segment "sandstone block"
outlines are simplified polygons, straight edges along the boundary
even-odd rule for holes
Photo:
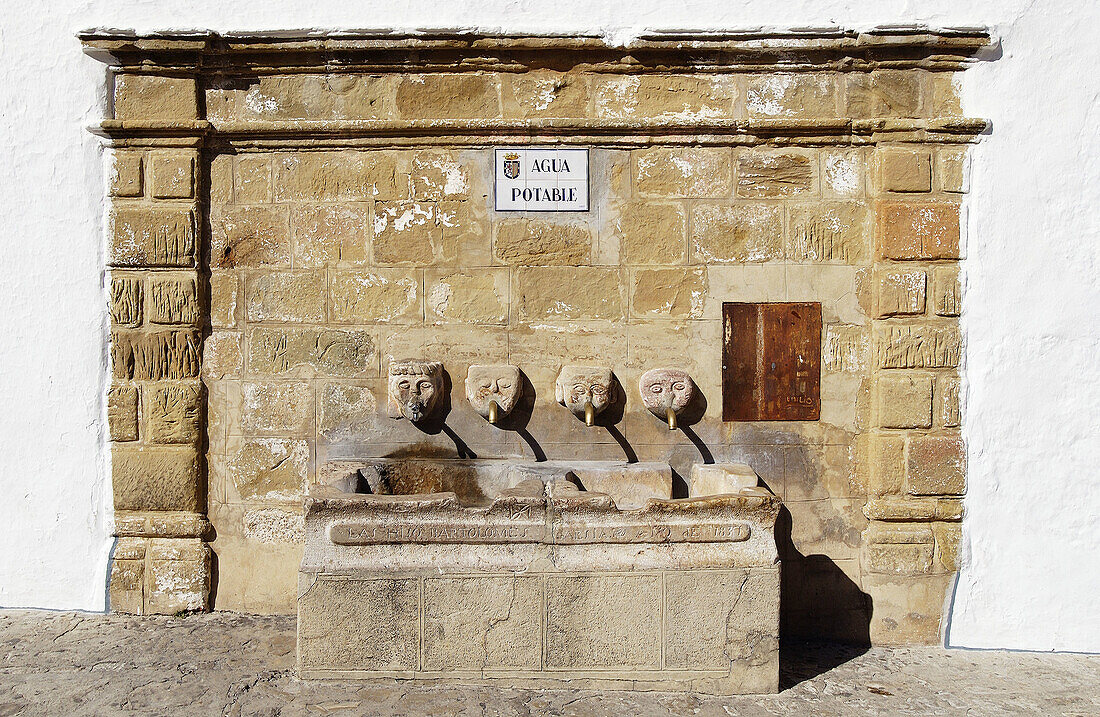
[[[141,278],[125,276],[112,277],[110,289],[109,311],[113,328],[126,328],[139,327],[143,320],[143,309],[144,297],[143,282]]]
[[[908,458],[908,483],[909,493],[916,495],[960,495],[965,493],[966,487],[965,479],[966,459],[964,444],[959,436],[915,436],[910,439]]]
[[[470,190],[470,179],[468,170],[459,160],[456,152],[446,151],[421,151],[413,156],[411,173],[414,198],[435,201],[446,199],[458,200],[467,198]]]
[[[692,497],[738,493],[744,488],[756,487],[759,483],[759,476],[749,465],[737,463],[725,463],[703,464],[692,464],[688,495]]]
[[[878,367],[886,369],[901,368],[953,368],[958,366],[961,352],[961,335],[958,326],[910,325],[899,326],[879,323],[874,326],[875,347]]]
[[[729,75],[643,75],[614,76],[600,75],[593,79],[593,92],[596,117],[614,119],[647,118],[663,119],[728,118],[733,117],[733,107],[738,95],[735,79]]]
[[[732,185],[730,151],[724,148],[652,148],[634,152],[634,189],[639,195],[662,197],[721,198],[730,196]]]
[[[239,280],[235,273],[216,271],[212,271],[210,277],[210,316],[211,326],[215,328],[224,328],[236,326],[236,314],[239,290]]]
[[[264,203],[270,201],[272,192],[272,169],[270,156],[262,155],[246,155],[238,158],[236,163],[235,184],[235,196],[237,203],[243,204]]]
[[[752,198],[771,198],[792,196],[814,192],[815,165],[810,156],[788,152],[780,153],[753,151],[745,151],[738,154],[736,166],[737,177],[736,186],[737,197]]]
[[[321,387],[318,392],[319,414],[318,434],[331,441],[338,441],[358,438],[374,428],[377,422],[378,408],[377,400],[369,387],[339,383],[328,383]]]
[[[436,74],[408,75],[402,78],[397,86],[396,103],[397,110],[402,119],[464,119],[497,118],[501,116],[500,98],[496,79],[493,75],[484,73]]]
[[[211,209],[211,249],[210,262],[212,268],[283,266],[290,267],[290,244],[288,222],[284,209],[277,207],[255,206],[216,208]]]
[[[484,266],[491,263],[491,251],[492,235],[488,211],[484,203],[476,200],[460,201],[444,200],[439,203],[439,221],[442,237],[442,248],[436,263],[452,266]]]
[[[503,110],[505,117],[522,119],[548,117],[578,118],[587,116],[590,94],[588,77],[578,73],[564,73],[545,70],[535,70],[519,74],[501,74]]]
[[[137,409],[138,405],[138,390],[136,386],[120,385],[116,384],[109,389],[107,395],[107,412],[110,441],[133,441],[138,439]]]
[[[931,98],[931,106],[929,110],[929,117],[958,117],[963,115],[961,104],[961,84],[956,73],[952,72],[935,72],[930,74]]]
[[[418,579],[347,580],[338,578],[320,578],[302,592],[298,600],[298,651],[299,667],[304,670],[317,669],[413,670],[418,668],[419,625],[418,606]]]
[[[831,74],[790,73],[770,73],[753,77],[749,80],[746,92],[746,104],[749,117],[763,117],[830,118],[838,116],[835,80]]]
[[[505,219],[497,224],[494,245],[494,258],[506,264],[529,265],[567,265],[588,263],[591,252],[592,237],[587,225],[574,223],[564,224],[522,218],[518,219]]]
[[[961,408],[960,399],[961,385],[960,380],[956,377],[949,376],[940,378],[937,382],[936,390],[938,407],[938,419],[940,426],[954,428],[961,426]]]
[[[193,120],[199,117],[195,79],[124,73],[115,76],[114,101],[114,119],[144,121],[170,121]]]
[[[926,544],[896,543],[868,544],[865,548],[865,560],[866,568],[869,572],[902,575],[926,573],[931,571],[934,547],[930,542]],[[929,531],[929,539],[931,542],[931,531]]]
[[[868,490],[871,495],[877,496],[900,493],[904,490],[906,465],[905,450],[905,440],[903,436],[878,433],[871,433],[867,439],[867,454]]]
[[[203,407],[203,394],[201,385],[198,381],[165,385],[152,385],[147,387],[146,424],[148,433],[147,439],[155,443],[178,444],[196,444],[201,436],[201,422]]]
[[[622,206],[614,224],[614,231],[619,236],[620,248],[619,253],[622,263],[635,265],[678,264],[683,262],[685,254],[686,217],[683,207],[678,204],[659,204],[647,202],[631,202]]]
[[[869,366],[870,340],[866,327],[856,325],[838,324],[828,324],[823,328],[822,365],[831,371],[843,373],[861,373]]]
[[[433,263],[439,252],[442,236],[442,228],[439,222],[438,207],[432,203],[411,201],[407,202],[378,202],[375,206],[374,235],[372,242],[373,257],[375,264],[425,265]]]
[[[704,302],[708,289],[706,267],[686,268],[641,269],[632,271],[632,316],[645,318],[700,319],[703,315]]]
[[[209,169],[209,200],[212,205],[224,205],[233,202],[233,179],[234,171],[233,166],[234,156],[229,154],[217,154],[210,160]]]
[[[961,540],[961,523],[937,523],[932,525],[936,546],[936,565],[941,570],[951,572],[959,569],[959,548]]]
[[[935,267],[933,274],[933,309],[937,315],[951,317],[960,315],[961,309],[962,293],[958,267],[953,266],[949,267]]]
[[[834,261],[855,264],[865,261],[868,255],[870,228],[870,213],[865,204],[852,202],[837,203],[821,203],[794,205],[790,207],[790,229],[786,245],[786,257],[793,261]]]
[[[145,614],[160,614],[173,615],[181,613],[208,609],[211,584],[210,549],[199,539],[153,539],[151,543],[181,544],[164,551],[170,553],[163,559],[156,559],[151,556],[147,563],[145,582]]]
[[[271,321],[297,323],[306,322],[315,323],[322,322],[325,317],[325,273],[320,271],[280,272],[250,275],[245,282],[246,310],[247,320],[251,322]]]
[[[546,668],[603,668],[626,667],[642,669],[659,669],[661,656],[661,580],[659,576],[643,575],[547,576]],[[590,629],[599,624],[600,630]]]
[[[876,424],[885,428],[930,428],[932,424],[932,377],[905,375],[900,376],[883,374],[876,379],[875,390]]]
[[[937,203],[884,203],[879,210],[879,248],[881,257],[889,259],[960,259],[960,221],[959,206],[955,204]]]
[[[694,208],[692,219],[692,238],[693,256],[696,260],[708,263],[747,262],[759,262],[783,259],[782,211],[779,205],[755,202],[730,205],[699,204]]]
[[[310,462],[310,447],[306,440],[283,438],[254,438],[244,440],[230,455],[228,470],[232,482],[241,498],[246,501],[273,501],[278,502],[299,501],[307,479]]]
[[[241,384],[241,430],[246,435],[292,434],[299,435],[309,433],[313,423],[314,407],[314,397],[310,384],[302,382],[285,383],[267,382],[246,382]]]
[[[205,497],[202,490],[200,455],[191,447],[134,447],[113,446],[112,451],[112,480],[114,496],[114,506],[116,510],[173,510],[197,512],[203,509]]]
[[[378,374],[375,337],[366,331],[346,331],[323,329],[306,329],[256,328],[248,332],[247,364],[249,371],[267,375],[292,373],[310,376],[316,374],[348,377]]]
[[[194,156],[190,154],[182,154],[157,152],[152,154],[152,197],[160,199],[177,199],[190,198],[194,196],[195,173],[195,163]]]
[[[138,615],[143,614],[144,608],[144,559],[121,559],[117,557],[112,561],[109,585],[109,607],[111,612]]]
[[[912,270],[881,270],[876,272],[875,280],[877,316],[882,317],[887,316],[921,314],[925,312],[927,276],[924,270],[914,269]]]
[[[591,267],[535,267],[515,269],[512,291],[518,320],[526,322],[552,320],[568,320],[591,319],[621,320],[625,313],[622,301],[619,270]]]
[[[873,520],[894,521],[961,521],[963,514],[962,500],[958,498],[936,498],[898,497],[891,496],[871,499],[865,508],[865,515]]]
[[[865,166],[864,151],[857,149],[834,149],[821,152],[821,176],[822,192],[824,196],[846,199],[860,197],[865,193]]]
[[[117,151],[110,155],[108,178],[109,195],[119,197],[141,197],[143,192],[143,156],[141,152]]]
[[[506,324],[508,317],[509,274],[508,269],[477,269],[468,271],[439,271],[429,270],[425,280],[428,321],[436,323],[496,324]]]
[[[181,277],[172,276],[152,278],[150,287],[149,320],[154,323],[171,324],[198,324],[200,319],[199,298],[195,276],[188,275]]]
[[[332,274],[331,293],[333,321],[344,323],[411,323],[420,321],[423,316],[421,301],[421,281],[420,272],[397,269],[377,269],[351,272],[336,272]]]
[[[399,188],[396,175],[396,154],[388,151],[336,151],[332,152],[301,152],[276,158],[274,168],[275,184],[273,196],[276,202],[346,201],[387,200],[403,197],[408,188]]]
[[[848,116],[855,118],[888,117],[920,117],[920,106],[921,90],[919,74],[911,71],[880,70],[870,73],[853,72],[844,74],[847,79],[847,108]]]
[[[201,353],[200,340],[196,330],[172,330],[153,332],[123,331],[112,331],[110,348],[113,374],[117,379],[138,380],[156,380],[193,378],[199,375]]]
[[[936,173],[940,187],[943,191],[953,193],[964,193],[969,191],[969,157],[965,147],[946,147],[938,150],[936,157]]]
[[[507,668],[537,670],[541,665],[541,578],[535,577],[487,577],[429,578],[424,581],[424,670],[475,670]]]
[[[370,217],[370,206],[366,204],[324,204],[293,207],[290,220],[294,236],[294,261],[297,268],[316,268],[344,263],[351,264],[363,264],[367,262],[372,232]]]
[[[874,596],[874,609],[871,616],[870,629],[870,638],[873,644],[892,645],[941,645],[941,622],[945,598],[952,582],[953,575],[921,575],[913,577],[875,574],[865,574],[862,580],[862,587],[864,591]]]
[[[190,206],[154,207],[117,207],[108,215],[107,232],[110,241],[108,262],[111,266],[134,267],[170,266],[188,267],[194,265],[196,254],[195,231],[195,216]]]
[[[931,192],[931,153],[926,150],[917,150],[890,148],[882,150],[879,154],[879,167],[882,190],[896,192]]]
[[[241,333],[237,332],[213,331],[203,343],[202,374],[204,378],[212,380],[238,376],[241,372],[242,364]]]
[[[620,466],[604,468],[590,466],[573,470],[586,491],[609,494],[620,510],[630,510],[644,507],[650,499],[669,499],[672,494],[672,477],[670,468],[665,463],[635,463],[627,470]]]

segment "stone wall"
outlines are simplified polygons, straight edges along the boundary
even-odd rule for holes
[[[943,601],[955,571],[966,467],[959,427],[960,201],[966,189],[966,146],[986,125],[962,118],[953,76],[987,40],[977,34],[841,36],[646,42],[628,53],[584,40],[409,41],[348,40],[313,43],[88,37],[88,44],[114,54],[114,119],[103,123],[117,156],[111,232],[114,385],[110,397],[119,549],[112,577],[113,609],[150,612],[202,607],[212,579],[217,609],[293,612],[301,535],[301,495],[325,459],[395,455],[662,460],[684,477],[696,461],[748,462],[788,507],[777,534],[783,567],[783,634],[899,642],[937,642]],[[821,420],[812,422],[721,422],[722,303],[813,300],[822,304]],[[493,211],[491,148],[531,144],[590,146],[592,207],[589,213],[519,214]],[[386,416],[384,370],[389,359],[412,356],[444,362],[452,393],[444,429],[432,435]],[[625,395],[613,426],[587,428],[553,400],[553,378],[567,362],[612,365]],[[469,364],[514,362],[526,373],[532,400],[509,431],[493,427],[468,407],[461,387]],[[639,374],[658,365],[687,368],[707,400],[700,421],[672,433],[640,404]],[[201,600],[160,602],[158,574],[180,568]]]

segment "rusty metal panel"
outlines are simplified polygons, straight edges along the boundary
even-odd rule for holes
[[[723,421],[779,421],[818,420],[820,416],[821,303],[723,303]]]

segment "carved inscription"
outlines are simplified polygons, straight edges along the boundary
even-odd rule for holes
[[[573,544],[606,543],[618,544],[680,542],[692,543],[697,542],[742,542],[749,538],[750,528],[747,524],[736,523],[732,524],[672,524],[601,526],[583,525],[554,525],[553,542],[557,544]]]
[[[151,299],[151,313],[150,320],[157,323],[178,324],[192,324],[197,323],[199,316],[196,281],[192,278],[179,279],[157,280],[152,284]]]
[[[879,368],[885,369],[896,368],[941,368],[958,366],[961,352],[961,336],[958,327],[908,326],[877,326],[876,331],[876,343]]]
[[[199,421],[201,410],[201,393],[198,385],[185,383],[156,387],[152,392],[152,398],[150,402],[148,427],[150,440],[159,443],[195,443],[199,437]]]
[[[870,343],[868,333],[863,327],[856,325],[830,324],[825,327],[822,359],[824,366],[830,370],[847,373],[858,373],[864,371],[867,366]]]
[[[199,375],[201,356],[200,340],[196,331],[167,331],[152,333],[145,333],[125,331],[114,331],[111,337],[111,357],[114,376],[120,379],[155,380],[191,378]]]
[[[444,523],[405,523],[365,524],[338,522],[329,527],[329,539],[339,545],[393,544],[400,543],[541,543],[566,545],[599,543],[616,544],[650,543],[741,542],[747,540],[751,533],[750,525],[742,523],[665,524],[645,525],[628,524],[616,525],[569,525],[555,524],[549,533],[543,523],[516,523],[493,525],[475,525]]]
[[[116,266],[190,266],[194,264],[195,246],[195,226],[194,214],[190,209],[170,208],[153,208],[131,209],[116,209],[109,218],[109,231],[111,242],[110,264]]]
[[[319,373],[336,376],[352,376],[360,373],[373,364],[375,346],[373,337],[368,332],[309,329],[265,329],[253,329],[248,336],[249,347],[248,362],[251,371],[266,374],[279,374],[302,369],[310,369]]]
[[[112,279],[110,291],[110,313],[113,324],[118,327],[136,327],[141,325],[142,321],[143,284],[141,279],[124,277]]]

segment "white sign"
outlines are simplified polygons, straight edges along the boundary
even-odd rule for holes
[[[497,211],[589,211],[588,149],[495,149],[495,207]]]

